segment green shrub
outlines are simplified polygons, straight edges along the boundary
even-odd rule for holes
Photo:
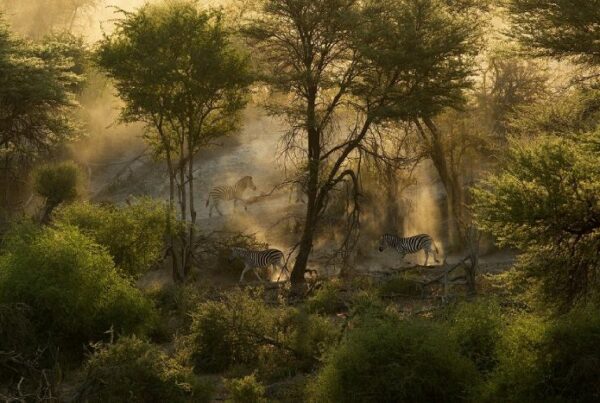
[[[102,347],[94,353],[85,365],[83,378],[78,389],[78,400],[93,402],[116,402],[121,401],[145,403],[150,402],[210,402],[211,388],[206,385],[199,384],[194,378],[191,370],[182,366],[162,352],[158,347],[134,337],[122,337],[114,344]]]
[[[260,355],[260,347],[263,342],[262,338],[272,333],[273,323],[273,318],[263,302],[252,298],[243,292],[232,292],[227,294],[219,301],[211,301],[200,304],[192,314],[191,337],[191,358],[197,371],[218,372],[228,369],[234,365],[246,364],[254,365],[258,362]]]
[[[116,272],[112,259],[104,249],[72,227],[49,228],[33,231],[27,226],[21,235],[18,227],[12,232],[4,254],[0,259],[0,302],[9,304],[24,303],[31,307],[32,320],[40,334],[47,334],[67,350],[80,349],[83,343],[102,338],[105,331],[112,327],[117,333],[143,331],[154,316],[151,303]]]
[[[311,400],[315,402],[448,402],[464,400],[468,386],[477,381],[478,376],[473,364],[459,353],[457,345],[447,335],[447,330],[440,325],[418,321],[376,321],[367,326],[361,326],[349,332],[346,339],[328,356],[310,391]]]
[[[57,222],[78,227],[85,234],[101,245],[105,246],[113,258],[117,266],[124,274],[137,278],[144,274],[161,258],[167,233],[167,212],[165,206],[148,199],[140,199],[131,205],[120,207],[82,203],[67,206],[59,211],[56,216]]]
[[[74,200],[77,196],[77,189],[79,177],[79,168],[72,162],[64,162],[59,164],[42,166],[34,172],[34,188],[37,193],[48,200],[49,203],[57,205],[63,202]]]
[[[308,299],[305,304],[306,309],[311,313],[326,314],[334,314],[346,309],[346,305],[340,294],[341,284],[340,280],[332,280],[323,283],[322,287],[315,292],[315,294]]]
[[[542,402],[552,401],[577,402],[587,402],[598,401],[600,397],[600,335],[600,315],[597,308],[577,309],[568,314],[550,321],[535,317],[527,316],[516,318],[503,335],[498,352],[498,366],[486,384],[479,399],[489,401],[519,401]]]
[[[235,403],[266,403],[267,399],[264,397],[265,391],[265,387],[259,383],[254,375],[250,375],[243,378],[230,380],[226,381],[226,385],[231,397],[226,402]]]
[[[33,175],[34,179],[34,188],[37,193],[45,198],[45,203],[40,217],[40,221],[45,224],[50,222],[54,209],[62,203],[72,201],[77,197],[78,191],[79,171],[76,165],[71,162],[64,162],[59,164],[43,166],[35,171]]]
[[[11,304],[0,304],[0,351],[19,351],[17,352],[29,351],[35,343],[35,336],[34,327],[31,321],[31,309],[27,305],[20,303],[13,303]]]
[[[381,296],[403,296],[408,297],[421,295],[421,285],[417,283],[415,279],[405,274],[395,276],[386,281],[379,287],[378,291]]]
[[[183,346],[187,351],[183,353],[189,357],[197,371],[210,372],[233,371],[236,376],[249,374],[248,370],[255,371],[261,379],[273,381],[295,375],[299,372],[313,369],[319,361],[324,351],[338,339],[339,331],[328,319],[293,308],[269,307],[260,299],[255,298],[244,292],[234,291],[224,295],[217,301],[210,301],[199,304],[192,314],[191,332]]]
[[[452,313],[450,318],[451,328],[451,332],[459,344],[461,353],[473,361],[479,370],[483,372],[488,372],[494,368],[497,361],[496,352],[497,344],[501,337],[504,325],[500,307],[496,301],[492,300],[484,300],[471,303],[466,302],[460,303]]]

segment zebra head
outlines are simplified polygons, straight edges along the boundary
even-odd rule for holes
[[[391,235],[387,234],[381,235],[378,249],[381,253],[382,252],[389,246],[388,243],[387,238]]]
[[[246,189],[249,188],[255,192],[257,188],[253,182],[253,177],[251,176],[246,176],[244,177],[238,181],[237,186],[238,187],[242,189]]]

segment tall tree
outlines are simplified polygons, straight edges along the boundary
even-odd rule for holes
[[[37,43],[20,39],[12,35],[4,23],[0,20],[0,159],[5,203],[11,198],[8,193],[14,186],[15,181],[23,180],[24,174],[30,166],[40,158],[46,156],[58,146],[71,139],[77,134],[76,120],[73,112],[78,106],[75,95],[79,91],[82,80],[81,60],[85,52],[81,43],[66,37],[54,37]]]
[[[146,139],[155,149],[156,153],[166,160],[170,186],[169,203],[171,214],[175,211],[175,199],[179,205],[179,216],[182,221],[190,220],[186,232],[180,234],[180,244],[176,247],[173,237],[170,243],[174,263],[173,274],[177,280],[190,269],[196,219],[194,181],[194,161],[196,153],[217,137],[231,133],[236,129],[240,110],[245,106],[247,90],[251,77],[246,60],[232,43],[230,32],[224,28],[222,14],[218,11],[203,11],[196,1],[174,1],[165,4],[144,6],[134,13],[122,12],[125,17],[116,23],[116,30],[101,41],[97,54],[98,63],[114,80],[119,96],[126,102],[121,117],[125,122],[142,121],[147,127]]]
[[[286,118],[291,127],[287,140],[293,149],[302,149],[308,167],[307,206],[304,228],[291,278],[293,285],[302,284],[315,233],[320,217],[326,208],[330,191],[344,180],[352,180],[356,191],[360,188],[351,161],[363,152],[369,139],[376,141],[372,128],[396,120],[410,120],[417,116],[431,117],[444,108],[462,102],[462,89],[469,86],[470,63],[473,50],[473,32],[460,16],[452,14],[444,2],[436,0],[391,0],[379,1],[333,0],[265,0],[246,30],[267,66],[265,78],[275,89],[291,95],[288,103],[272,107],[273,112]]]

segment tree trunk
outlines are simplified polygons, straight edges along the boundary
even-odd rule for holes
[[[308,137],[308,169],[309,173],[307,191],[307,212],[298,254],[291,275],[291,279],[292,287],[297,289],[303,285],[305,281],[304,275],[307,267],[308,259],[312,250],[314,234],[319,209],[317,203],[320,167],[321,142],[320,133],[316,124],[316,100],[317,88],[315,87],[307,99],[307,119],[306,126]]]
[[[187,244],[188,244],[186,260],[187,264],[184,268],[184,277],[187,277],[191,268],[191,264],[195,234],[196,212],[194,202],[194,176],[193,172],[194,162],[194,156],[193,154],[194,146],[191,132],[188,136],[188,176],[189,198],[190,221]]]

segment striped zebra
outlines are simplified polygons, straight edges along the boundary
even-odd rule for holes
[[[430,236],[426,234],[422,234],[406,238],[399,237],[391,234],[385,234],[380,238],[379,251],[382,252],[388,247],[394,248],[401,256],[401,260],[404,259],[405,255],[415,253],[421,250],[425,251],[426,257],[424,266],[427,266],[428,259],[431,252],[436,263],[440,261],[437,258],[440,252]],[[431,245],[435,246],[435,254],[432,253]]]
[[[239,247],[233,247],[231,253],[231,260],[238,258],[244,262],[244,268],[241,274],[239,282],[241,283],[247,271],[252,269],[259,280],[262,282],[263,280],[260,275],[258,269],[265,269],[271,266],[276,267],[287,272],[284,262],[284,254],[280,250],[274,249],[270,249],[259,251],[250,250]]]
[[[221,201],[229,201],[233,200],[235,209],[238,200],[244,202],[242,197],[244,192],[249,188],[254,191],[256,190],[256,186],[254,185],[252,176],[245,176],[232,186],[226,185],[214,187],[209,193],[209,196],[206,202],[206,207],[208,207],[212,199],[213,204],[210,206],[209,217],[212,217],[213,208],[222,216],[223,215],[219,207]],[[243,207],[247,210],[246,203]]]

